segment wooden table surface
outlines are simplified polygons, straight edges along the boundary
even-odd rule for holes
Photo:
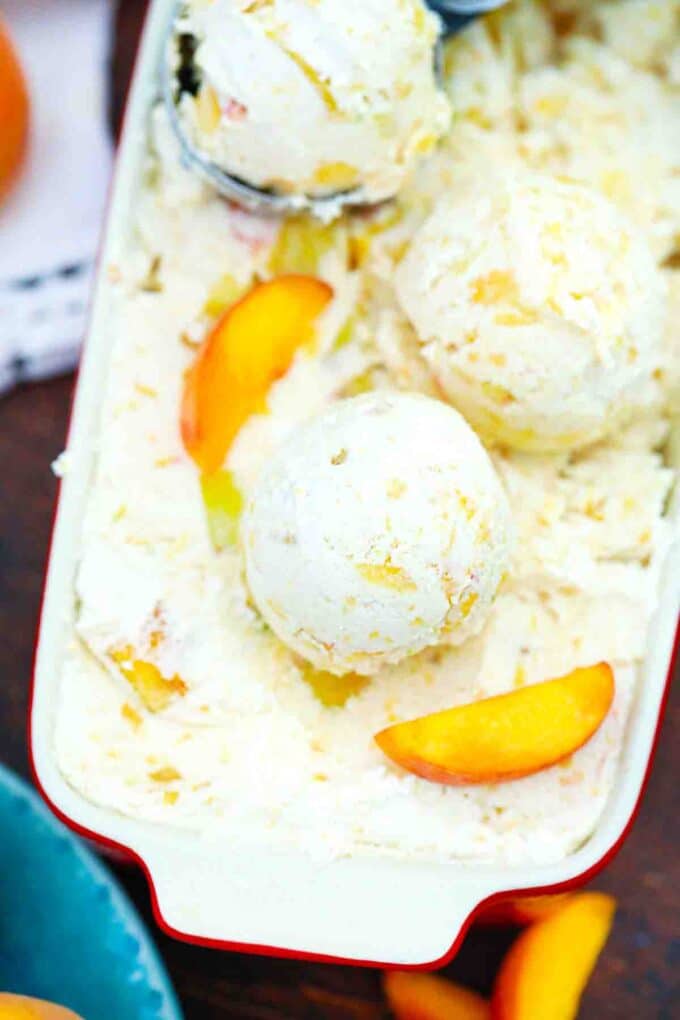
[[[580,1016],[589,1020],[669,1020],[680,1015],[680,868],[678,864],[680,821],[678,778],[680,767],[680,692],[676,686],[670,700],[653,771],[634,830],[616,859],[593,884],[616,895],[620,904],[613,933],[584,998]],[[0,400],[0,634],[0,759],[27,776],[26,716],[31,664],[55,488],[49,465],[63,445],[73,381],[72,377],[22,388]],[[154,930],[189,1020],[376,1020],[387,1015],[380,993],[379,974],[370,970],[272,960],[196,948],[175,942]],[[446,973],[486,993],[500,959],[513,937],[513,932],[474,928]],[[117,118],[145,4],[143,0],[121,0],[113,65],[112,114]],[[146,884],[137,871],[118,866],[117,873],[153,929]]]

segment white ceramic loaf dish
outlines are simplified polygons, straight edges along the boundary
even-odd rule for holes
[[[545,866],[504,867],[455,861],[433,863],[353,858],[318,865],[301,853],[284,853],[264,848],[255,853],[224,842],[217,844],[182,831],[136,821],[90,803],[65,782],[56,762],[53,735],[65,648],[71,637],[74,577],[79,554],[81,524],[94,467],[94,445],[111,347],[109,324],[112,295],[105,268],[124,257],[133,220],[133,209],[145,152],[149,107],[158,94],[158,70],[173,0],[153,0],[148,17],[128,105],[92,311],[68,438],[69,470],[61,486],[46,583],[35,669],[30,732],[35,777],[54,810],[71,826],[107,846],[126,850],[144,867],[150,881],[157,919],[168,932],[191,941],[276,954],[334,958],[359,963],[423,966],[442,961],[454,951],[472,915],[483,902],[510,892],[552,889],[582,882],[608,859],[621,842],[634,815],[649,768],[670,671],[680,600],[680,546],[675,542],[664,569],[658,610],[653,622],[615,786],[596,831],[581,848],[561,862]],[[680,429],[673,444],[680,461]],[[680,511],[677,495],[672,513]]]

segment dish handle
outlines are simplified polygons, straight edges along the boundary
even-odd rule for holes
[[[450,865],[420,864],[404,869],[403,861],[348,858],[321,863],[297,853],[220,845],[186,837],[147,849],[143,855],[158,923],[171,936],[212,947],[263,954],[388,967],[431,967],[441,964],[455,952],[478,905],[497,890],[464,868],[452,881]]]

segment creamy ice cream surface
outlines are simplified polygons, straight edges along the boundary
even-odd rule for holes
[[[126,255],[104,269],[110,308],[100,353],[107,376],[97,433],[76,437],[61,465],[66,470],[93,454],[72,604],[63,606],[68,648],[55,715],[54,746],[59,769],[77,793],[109,811],[189,833],[191,840],[308,852],[321,860],[343,856],[517,864],[559,862],[593,834],[613,788],[644,672],[661,569],[675,527],[666,510],[674,478],[667,457],[670,403],[678,390],[678,288],[677,2],[627,3],[517,0],[447,42],[442,81],[456,114],[444,137],[392,202],[376,209],[346,211],[330,224],[300,215],[282,223],[238,210],[182,165],[176,139],[162,105],[150,112],[147,175],[140,181]],[[326,151],[328,112],[310,69],[327,70],[334,103],[377,103],[389,60],[425,39],[408,21],[417,5],[390,3],[216,3],[190,4],[195,25],[235,23],[242,64],[215,58],[216,67],[237,68],[255,108],[272,101],[274,76],[283,59],[281,103],[291,74],[280,42],[304,58],[294,74],[306,118],[299,138],[277,114],[271,146],[304,180],[323,161],[374,152],[349,121],[350,146]],[[387,760],[372,736],[392,724],[520,688],[604,660],[615,673],[615,701],[594,738],[559,765],[516,781],[449,788],[420,778]],[[243,422],[216,475],[205,478],[183,444],[178,410],[200,345],[236,300],[282,273],[320,277],[334,292],[310,336]],[[401,112],[429,131],[440,100],[416,73]],[[239,344],[242,354],[267,352],[262,323]],[[369,84],[353,92],[355,62]],[[517,450],[538,440],[562,450]],[[663,289],[670,297],[662,341]],[[373,139],[371,113],[358,120]],[[259,157],[258,139],[242,152]]]
[[[243,0],[190,0],[179,22],[178,32],[195,40],[192,69],[195,96],[186,91],[180,101],[180,114],[196,148],[222,169],[255,185],[288,194],[321,196],[356,189],[360,200],[375,201],[395,194],[420,157],[431,149],[448,124],[448,104],[436,84],[434,54],[440,24],[420,0],[273,0],[269,3],[248,3]]]
[[[479,631],[487,616],[507,564],[511,525],[508,503],[485,450],[463,418],[445,404],[418,395],[375,393],[340,402],[296,432],[264,468],[243,521],[242,536],[249,588],[262,614],[283,642],[319,668],[338,673],[372,673],[434,644],[457,644]]]
[[[414,239],[396,274],[396,293],[415,328],[424,354],[448,397],[487,438],[526,450],[556,450],[581,446],[608,433],[648,400],[651,379],[660,362],[665,306],[665,284],[644,237],[605,197],[586,187],[545,175],[524,174],[443,199]]]

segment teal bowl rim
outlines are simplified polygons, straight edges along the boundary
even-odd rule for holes
[[[158,1020],[183,1020],[183,1012],[161,957],[143,920],[115,877],[84,843],[54,816],[35,789],[25,780],[0,762],[0,791],[7,791],[16,802],[19,809],[27,807],[32,817],[38,821],[43,830],[41,834],[44,840],[69,846],[81,868],[88,874],[94,887],[106,889],[112,915],[116,917],[125,933],[130,936],[130,962],[143,970],[146,977],[146,986],[160,995],[156,1012]]]

